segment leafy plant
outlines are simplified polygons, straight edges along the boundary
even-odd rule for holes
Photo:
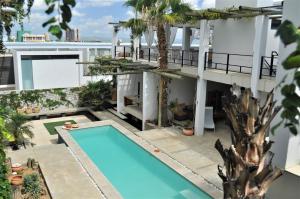
[[[60,17],[52,17],[45,22],[42,26],[45,27],[49,26],[49,27],[48,31],[53,35],[60,39],[61,38],[63,33],[62,30],[66,30],[70,29],[68,23],[71,22],[72,17],[72,13],[71,8],[74,8],[76,5],[76,0],[45,0],[45,4],[46,3],[48,7],[45,13],[49,15],[53,14],[56,9]]]
[[[31,130],[31,126],[25,123],[29,122],[28,121],[28,119],[26,116],[15,111],[11,111],[9,118],[6,125],[7,130],[13,135],[14,139],[14,140],[12,143],[14,149],[19,149],[19,145],[23,143],[24,143],[25,139],[24,135],[28,136],[29,138],[33,138],[34,136],[33,132]]]
[[[28,106],[30,106],[34,104],[39,104],[42,100],[44,96],[42,92],[39,90],[24,90],[20,92],[20,100],[26,104]]]
[[[79,106],[88,107],[94,107],[97,109],[101,109],[105,101],[111,97],[111,90],[112,86],[110,81],[99,80],[101,81],[95,82],[89,82],[87,86],[82,87],[81,91],[79,94]]]
[[[40,185],[40,180],[38,174],[34,173],[33,174],[27,175],[24,178],[24,191],[28,196],[28,198],[33,199],[39,199],[41,195],[42,189]]]
[[[23,19],[30,16],[31,9],[34,3],[34,0],[0,0],[0,21],[4,23],[0,23],[0,54],[5,53],[5,47],[3,43],[4,30],[9,38],[11,33],[11,29],[14,27],[15,23],[19,23],[23,30]],[[76,0],[44,0],[47,6],[45,13],[52,16],[52,17],[42,24],[43,27],[49,26],[48,31],[59,39],[61,39],[62,35],[62,30],[69,30],[69,24],[72,18],[72,13],[71,9],[76,6]],[[57,11],[57,15],[53,16],[54,11]]]
[[[6,156],[4,149],[3,142],[6,140],[11,140],[11,137],[5,127],[5,122],[3,118],[1,116],[0,121],[0,198],[5,199],[10,199],[11,197],[11,187],[9,182],[7,178],[7,173]]]
[[[277,37],[279,35],[284,45],[297,44],[296,50],[289,55],[282,63],[283,68],[292,72],[293,74],[293,78],[291,82],[283,86],[281,90],[281,94],[285,97],[283,98],[282,103],[283,110],[281,114],[283,121],[276,125],[276,128],[283,123],[285,127],[289,128],[290,132],[297,135],[299,127],[300,109],[300,94],[299,90],[300,86],[300,34],[300,28],[295,27],[291,21],[285,20],[280,26],[277,32]]]

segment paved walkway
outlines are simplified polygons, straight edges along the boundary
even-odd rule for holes
[[[215,142],[219,138],[225,146],[230,146],[230,136],[228,127],[222,123],[218,123],[216,133],[209,131],[204,134],[204,136],[192,136],[190,137],[182,135],[180,130],[174,128],[156,129],[140,132],[142,133],[136,133],[148,141],[152,144],[159,148],[169,155],[201,176],[207,181],[211,183],[221,190],[222,188],[222,184],[221,180],[217,174],[217,165],[222,164],[222,160],[216,149],[214,147]]]
[[[54,122],[61,121],[69,120],[73,120],[77,123],[83,123],[90,122],[90,121],[86,116],[82,115],[74,115],[76,116],[71,116],[54,118],[37,120],[33,120],[28,123],[32,126],[32,131],[34,134],[34,138],[30,141],[36,146],[42,146],[52,144],[56,144],[57,142],[58,136],[56,135],[50,135],[47,129],[45,128],[44,123]]]
[[[48,187],[53,198],[54,199],[99,199],[104,198],[101,193],[96,186],[91,180],[86,172],[81,166],[64,144],[62,145],[52,145],[36,147],[30,149],[24,150],[14,151],[13,153],[9,152],[7,157],[11,157],[13,163],[23,163],[27,161],[27,158],[35,158],[39,163]]]

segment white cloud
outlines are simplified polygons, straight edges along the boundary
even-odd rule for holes
[[[202,5],[201,3],[201,8],[214,8],[215,6],[215,0],[203,0]]]
[[[45,0],[34,0],[34,3],[32,9],[35,10],[46,10],[47,9],[47,5],[45,4]]]
[[[86,15],[86,14],[81,12],[77,9],[76,8],[72,10],[72,15],[75,17],[82,17]]]
[[[128,19],[133,18],[135,17],[135,13],[131,10],[129,10],[126,12]]]
[[[74,20],[74,25],[71,26],[74,27],[79,28],[80,32],[81,35],[87,37],[92,37],[99,38],[103,36],[107,37],[111,37],[112,32],[112,28],[108,23],[113,21],[113,17],[111,16],[102,16],[104,17],[94,18],[89,18],[87,17],[81,18],[77,21],[75,22]]]
[[[184,3],[188,3],[193,9],[198,9],[199,7],[199,0],[183,0]]]
[[[125,1],[123,0],[81,0],[83,1],[78,1],[77,6],[75,6],[79,8],[96,7],[100,7],[111,6],[117,3],[121,3],[121,4]]]

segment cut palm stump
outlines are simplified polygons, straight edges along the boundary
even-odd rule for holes
[[[224,109],[230,122],[231,132],[232,144],[228,149],[224,149],[220,140],[216,140],[215,147],[223,158],[224,164],[223,166],[218,165],[218,174],[223,181],[224,199],[263,199],[272,182],[282,175],[282,171],[280,169],[272,167],[272,160],[273,154],[269,151],[273,142],[266,139],[266,135],[269,129],[271,122],[280,109],[280,107],[275,107],[275,103],[273,100],[273,90],[269,93],[265,103],[261,108],[259,104],[258,100],[252,97],[252,92],[248,89],[238,96],[232,94],[224,100]]]

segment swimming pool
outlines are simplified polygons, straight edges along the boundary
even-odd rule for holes
[[[210,199],[211,197],[203,191],[148,152],[124,135],[111,125],[96,127],[72,130],[70,134],[77,143],[112,184],[125,199],[206,199]]]

